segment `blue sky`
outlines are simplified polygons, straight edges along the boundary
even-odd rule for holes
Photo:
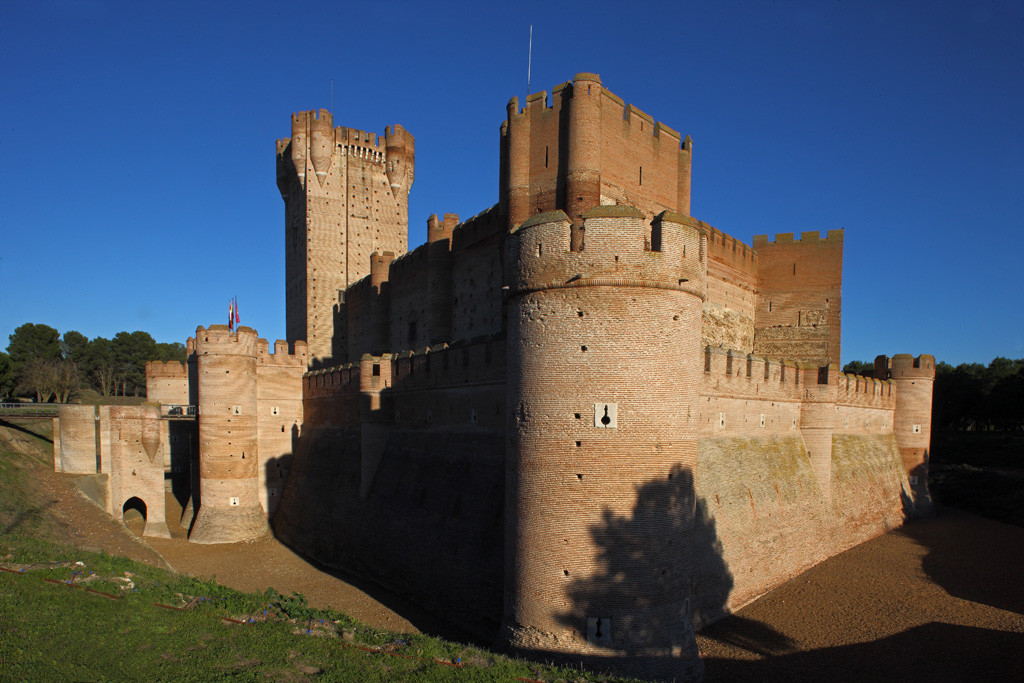
[[[398,122],[416,136],[416,179],[410,202],[411,246],[424,242],[427,215],[454,211],[466,219],[497,200],[498,130],[511,95],[525,96],[528,28],[533,23],[532,90],[548,90],[581,71],[598,72],[609,90],[694,140],[692,214],[749,244],[753,235],[845,228],[842,360],[869,359],[880,353],[928,353],[952,363],[1024,356],[1020,229],[1024,215],[1024,2],[739,2],[293,3],[41,1],[0,1],[0,246],[0,347],[18,324],[34,321],[96,337],[142,328],[161,341],[183,341],[200,325],[224,322],[228,299],[237,294],[242,320],[271,340],[284,336],[283,204],[275,185],[274,140],[289,135],[292,111],[330,106],[333,78],[335,123],[376,132]]]

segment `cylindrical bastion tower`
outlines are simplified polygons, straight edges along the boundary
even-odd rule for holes
[[[507,445],[505,637],[516,647],[609,659],[609,665],[644,675],[690,677],[699,668],[689,608],[695,513],[693,474],[697,459],[697,406],[700,375],[702,303],[706,295],[706,237],[691,219],[665,212],[651,222],[631,206],[602,206],[585,212],[586,244],[582,250],[570,251],[570,219],[561,211],[538,214],[511,231],[508,246],[508,412]]]
[[[213,325],[206,329],[198,327],[195,338],[198,379],[200,463],[199,470],[200,507],[189,537],[190,541],[201,543],[226,543],[250,540],[265,534],[268,530],[267,517],[260,503],[257,440],[257,332],[244,326],[232,333],[226,325]]]
[[[935,373],[935,360],[932,355],[922,354],[916,358],[909,354],[898,354],[889,359],[882,355],[875,359],[876,378],[883,378],[887,365],[889,377],[896,382],[896,400],[893,429],[911,489],[912,509],[919,513],[929,513],[933,507],[927,484],[931,429],[932,402]]]

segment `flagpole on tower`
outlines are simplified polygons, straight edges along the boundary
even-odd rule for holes
[[[530,93],[531,70],[532,64],[532,23],[529,30],[528,64],[527,85],[527,97],[529,97]]]

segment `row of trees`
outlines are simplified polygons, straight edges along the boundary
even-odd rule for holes
[[[933,431],[1024,431],[1024,359],[1012,359],[997,357],[987,367],[979,363],[963,363],[955,367],[943,362],[937,364],[933,406]]]
[[[978,431],[1024,431],[1024,359],[1012,359],[997,357],[986,366],[979,363],[964,363],[954,366],[944,362],[937,363],[933,399],[933,430],[937,432]],[[874,363],[862,361],[851,361],[842,370],[871,377]]]
[[[51,401],[66,402],[85,390],[91,390],[103,396],[145,396],[145,362],[152,360],[185,360],[185,346],[179,343],[157,343],[148,332],[119,332],[111,339],[100,337],[91,339],[76,331],[68,331],[61,335],[56,329],[44,324],[27,323],[18,327],[10,336],[6,353],[0,351],[0,398],[15,396],[33,397],[40,402]]]

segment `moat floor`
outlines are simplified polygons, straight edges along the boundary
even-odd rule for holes
[[[707,680],[979,681],[1024,680],[1024,528],[1003,524],[947,508],[934,518],[920,519],[826,561],[699,634],[699,645],[706,664]]]
[[[935,517],[915,521],[820,564],[698,635],[698,643],[706,665],[706,680],[925,681],[1024,680],[1024,529],[947,509]],[[270,537],[256,542],[218,546],[199,546],[183,541],[181,528],[172,526],[175,539],[146,539],[147,543],[179,571],[209,577],[241,590],[261,590],[271,585],[282,593],[301,592],[316,606],[332,606],[370,624],[399,631],[421,630],[460,640],[466,636],[400,598],[371,585],[316,568]],[[103,545],[102,540],[93,535],[92,544]],[[136,545],[136,555],[149,549]]]

